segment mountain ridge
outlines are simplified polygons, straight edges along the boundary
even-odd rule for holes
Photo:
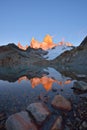
[[[28,46],[27,50],[23,50],[18,47],[14,44],[9,44],[5,46],[1,46],[0,49],[0,67],[12,67],[16,69],[16,67],[20,67],[21,65],[22,69],[24,66],[25,68],[28,67],[28,68],[33,66],[44,67],[48,67],[46,66],[52,67],[56,67],[56,68],[60,67],[60,69],[65,68],[66,68],[70,71],[75,70],[84,71],[85,74],[87,71],[87,59],[86,61],[87,57],[87,36],[86,36],[79,46],[71,49],[72,50],[68,50],[62,53],[55,58],[51,59],[46,59],[46,58],[48,54],[48,52],[40,48],[38,49],[33,48],[29,47]],[[56,46],[55,48],[50,49],[53,50],[54,50],[55,53],[55,51]],[[51,53],[50,55],[52,55]]]
[[[46,50],[51,49],[57,46],[63,45],[70,46],[74,46],[69,42],[64,42],[64,40],[60,41],[61,42],[55,43],[53,41],[53,37],[48,34],[44,37],[44,38],[42,42],[40,42],[34,38],[33,37],[30,43],[30,47],[35,49],[39,49],[42,48],[40,49]],[[27,50],[27,49],[29,46],[28,45],[24,46],[22,46],[20,42],[18,42],[18,46],[20,49]]]
[[[86,36],[79,46],[72,49],[73,50],[67,51],[63,53],[55,59],[51,61],[51,63],[55,63],[53,64],[63,67],[65,67],[69,70],[73,70],[71,71],[76,70],[84,71],[84,73],[87,73],[87,59],[86,61],[87,57],[87,36]]]

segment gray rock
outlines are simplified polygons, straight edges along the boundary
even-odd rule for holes
[[[51,129],[52,130],[62,130],[62,118],[63,117],[59,116],[54,123]]]
[[[33,122],[32,121],[27,112],[23,111],[22,112],[14,114],[9,117],[6,122],[6,130],[37,130],[37,128]]]
[[[87,83],[86,83],[82,81],[76,81],[78,82],[74,82],[73,89],[76,89],[80,91],[87,91]]]
[[[83,121],[82,126],[85,128],[87,128],[87,121]]]
[[[64,97],[60,95],[56,95],[52,101],[52,103],[51,103],[54,108],[64,110],[70,111],[71,109],[71,103],[66,99]]]
[[[45,104],[41,103],[34,103],[30,104],[27,108],[27,112],[28,110],[32,115],[38,124],[39,124],[43,123],[50,114],[50,112]]]
[[[87,130],[87,121],[83,121],[82,124],[81,124],[79,129],[82,130]]]

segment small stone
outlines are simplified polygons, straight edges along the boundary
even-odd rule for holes
[[[34,103],[30,104],[27,108],[27,111],[31,113],[31,114],[38,124],[39,124],[43,123],[50,114],[50,112],[45,104],[41,103]]]
[[[39,94],[41,95],[38,96],[39,100],[41,100],[45,103],[47,103],[49,99],[50,98],[46,95]]]
[[[87,121],[83,121],[80,126],[80,130],[87,130]]]
[[[55,92],[59,89],[57,87],[53,87],[52,90],[54,92]]]
[[[80,120],[77,116],[75,120],[78,122],[80,122]]]
[[[73,89],[75,89],[81,91],[87,91],[87,83],[82,81],[76,81],[78,82],[74,82]]]
[[[71,108],[71,103],[66,99],[62,96],[60,95],[56,95],[52,101],[52,103],[51,103],[54,108],[64,110],[70,111],[72,107]]]
[[[32,120],[29,116],[27,112],[23,111],[19,112],[21,113],[17,113],[12,115],[7,119],[6,124],[6,130],[37,130],[37,129],[36,125],[32,122]]]
[[[62,130],[62,118],[63,117],[59,116],[54,123],[51,129],[52,130]]]
[[[75,112],[73,113],[74,115],[75,118],[77,116]]]
[[[68,126],[72,126],[72,124],[70,120],[68,119],[66,123]]]
[[[82,126],[84,127],[82,128],[87,128],[87,121],[83,121]]]

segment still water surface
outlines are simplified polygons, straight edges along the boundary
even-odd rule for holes
[[[46,71],[49,73],[46,75],[41,76],[43,77],[33,77],[29,79],[26,75],[22,76],[21,76],[14,82],[10,82],[6,80],[0,80],[0,112],[3,111],[4,111],[9,115],[22,110],[25,110],[28,105],[33,102],[42,101],[39,99],[40,95],[49,96],[49,100],[47,104],[49,107],[49,104],[53,98],[56,94],[60,94],[68,98],[69,100],[72,97],[74,100],[77,99],[78,95],[74,94],[73,90],[70,88],[72,87],[75,80],[71,80],[73,79],[69,77],[66,77],[59,72],[52,68],[48,68],[44,71]]]

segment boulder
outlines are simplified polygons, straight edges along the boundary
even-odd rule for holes
[[[7,119],[6,124],[6,130],[32,130],[30,129],[34,130],[38,130],[37,129],[36,125],[32,122],[32,120],[29,116],[27,112],[23,111],[19,112],[21,113],[17,113],[12,115]]]
[[[45,104],[41,103],[34,103],[30,104],[27,108],[27,110],[30,114],[31,112],[31,114],[37,123],[39,124],[43,123],[50,114],[50,112]]]
[[[64,110],[70,111],[71,109],[71,103],[66,99],[64,97],[60,95],[56,95],[52,101],[52,103],[51,103],[54,108]]]
[[[81,91],[87,91],[87,83],[86,83],[82,81],[76,81],[78,82],[74,82],[73,89],[75,89]]]
[[[62,117],[61,116],[57,117],[57,118],[52,127],[51,130],[62,130]]]

